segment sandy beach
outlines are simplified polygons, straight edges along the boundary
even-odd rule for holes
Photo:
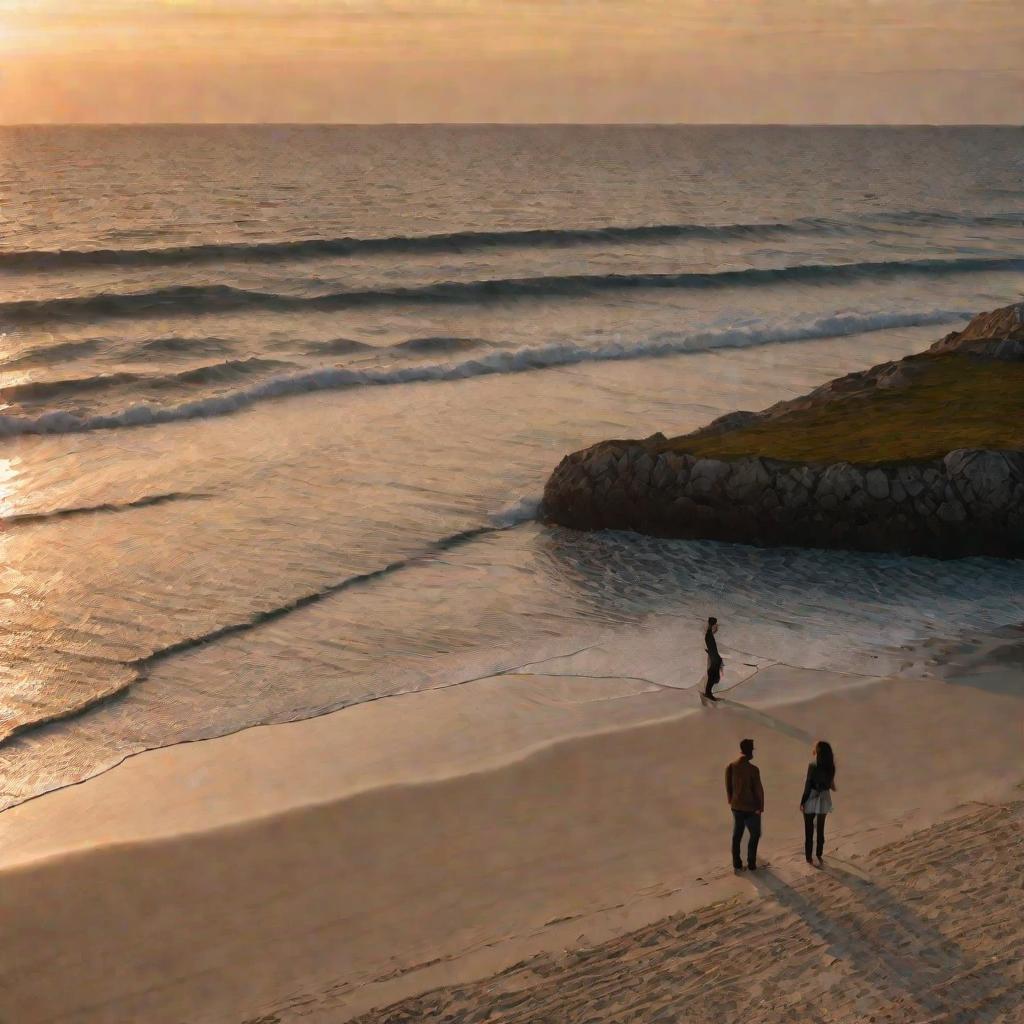
[[[1018,1020],[1019,963],[1008,956],[1024,938],[1019,916],[1022,706],[1018,647],[1010,639],[927,678],[874,679],[768,666],[731,688],[717,707],[703,707],[696,692],[597,674],[573,662],[375,702],[310,720],[139,754],[105,774],[4,812],[0,841],[0,988],[5,1022],[230,1022],[454,1020],[867,1020]],[[754,736],[767,794],[762,855],[769,869],[755,877],[731,874],[722,770],[745,735]],[[811,744],[820,735],[834,743],[841,770],[824,874],[804,865],[798,798]],[[965,992],[981,1007],[973,1016],[956,1016]]]
[[[824,871],[773,870],[751,880],[750,892],[693,911],[681,911],[654,924],[591,948],[537,956],[482,983],[450,987],[359,1018],[360,1024],[450,1020],[520,1022],[545,1020],[755,1022],[834,1020],[902,1024],[911,1021],[1021,1021],[1024,968],[1020,956],[1020,862],[1024,804],[1017,802],[965,811],[952,820],[849,859],[832,855]]]

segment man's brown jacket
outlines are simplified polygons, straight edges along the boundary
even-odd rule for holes
[[[727,766],[725,776],[726,790],[730,806],[733,810],[751,813],[764,811],[764,794],[759,771],[745,755],[741,756]]]

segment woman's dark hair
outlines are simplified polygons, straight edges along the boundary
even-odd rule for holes
[[[708,618],[708,626],[710,627],[717,624],[717,618],[713,616]]]
[[[834,788],[835,766],[834,754],[831,746],[827,741],[819,740],[814,747],[815,764],[822,781],[828,783],[829,788]]]

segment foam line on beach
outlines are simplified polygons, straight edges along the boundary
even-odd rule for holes
[[[661,334],[640,343],[614,342],[587,346],[569,342],[494,351],[467,360],[376,368],[321,367],[290,374],[273,376],[235,391],[174,406],[138,404],[117,412],[87,416],[55,409],[32,416],[12,414],[0,415],[0,437],[27,434],[60,434],[161,424],[231,414],[261,401],[313,392],[414,383],[456,381],[475,377],[518,373],[584,363],[660,357],[725,348],[743,348],[769,344],[842,337],[883,330],[960,322],[967,314],[950,309],[913,313],[843,314],[822,318],[801,326],[738,328],[679,334]]]

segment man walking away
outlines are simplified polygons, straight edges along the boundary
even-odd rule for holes
[[[741,857],[741,841],[745,829],[749,834],[746,866],[748,870],[757,870],[757,848],[761,833],[761,817],[764,807],[764,793],[758,768],[751,763],[754,751],[753,739],[743,739],[740,743],[741,756],[727,766],[725,778],[727,796],[734,820],[734,827],[732,839],[732,858],[735,871],[742,871],[744,866]]]
[[[723,660],[720,655],[715,637],[718,627],[717,617],[709,617],[707,629],[705,635],[705,644],[708,658],[707,677],[704,696],[712,700],[718,700],[712,693],[713,687],[719,683],[723,666]]]

